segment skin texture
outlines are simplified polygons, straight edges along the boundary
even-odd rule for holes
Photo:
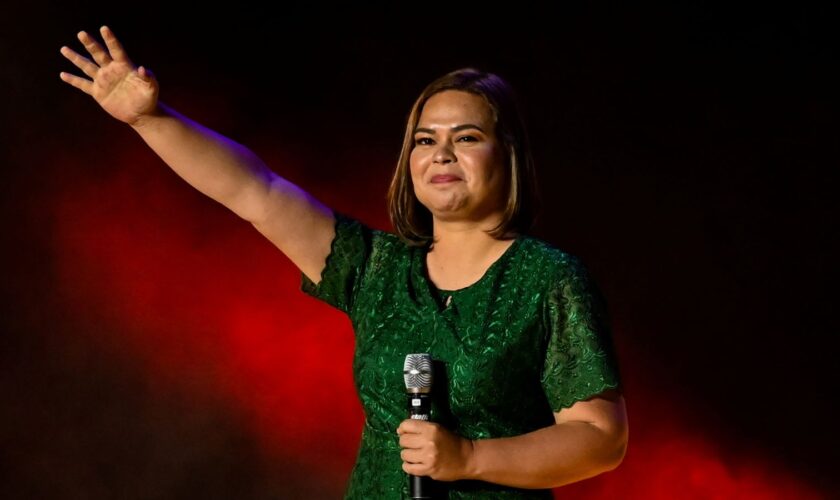
[[[491,264],[512,244],[513,240],[497,240],[483,232],[492,228],[501,221],[505,202],[505,152],[495,133],[495,120],[491,109],[483,97],[466,92],[449,90],[430,96],[423,108],[415,134],[415,145],[410,157],[410,171],[417,199],[432,213],[435,243],[427,255],[427,265],[430,279],[440,289],[460,289],[477,281]],[[453,182],[435,182],[435,176],[452,175],[458,178]]]
[[[482,97],[461,91],[445,91],[434,95],[425,103],[415,135],[415,145],[410,157],[410,170],[416,194],[420,202],[433,213],[436,230],[452,230],[478,224],[489,218],[500,216],[504,206],[502,198],[504,182],[504,153],[494,133],[495,123],[491,110]],[[435,183],[432,176],[450,173],[460,179],[454,182]]]
[[[523,488],[553,488],[585,479],[616,468],[625,455],[629,433],[624,397],[615,390],[608,390],[596,396],[555,413],[555,424],[520,436],[472,441],[458,435],[433,422],[406,419],[397,427],[404,472],[419,476],[427,476],[443,481],[474,479]]]
[[[435,243],[427,258],[429,277],[439,289],[459,289],[474,283],[513,241],[496,240],[483,232],[500,222],[504,207],[504,176],[505,154],[495,134],[493,111],[480,95],[450,90],[433,95],[424,106],[415,135],[415,145],[410,158],[410,171],[417,198],[433,215]],[[554,413],[556,424],[521,436],[471,441],[433,422],[406,419],[397,427],[404,472],[444,481],[475,479],[522,488],[550,488],[585,479],[617,467],[625,454],[629,432],[624,397],[615,390],[609,390]],[[436,175],[453,175],[459,179],[448,183],[433,182]]]

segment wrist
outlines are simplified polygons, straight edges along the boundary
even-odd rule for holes
[[[468,479],[475,480],[480,479],[479,452],[481,440],[471,440],[465,438],[465,462],[464,479]]]
[[[153,110],[138,116],[130,125],[134,129],[138,131],[147,127],[156,120],[166,115],[166,112],[162,103],[158,103]]]

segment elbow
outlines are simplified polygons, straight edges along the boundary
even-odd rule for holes
[[[600,447],[592,449],[593,453],[588,456],[589,457],[579,463],[579,469],[573,474],[564,473],[558,477],[547,487],[554,488],[564,486],[571,483],[595,477],[615,469],[620,465],[624,458],[627,448],[627,435],[626,434],[616,436],[608,434],[604,434],[605,437],[601,443]]]
[[[607,472],[616,469],[623,461],[627,448],[627,441],[625,440],[619,443],[613,448],[611,453],[607,457],[604,462],[605,465],[604,472]]]
[[[598,431],[600,438],[597,447],[593,447],[589,463],[587,477],[593,477],[613,470],[619,467],[625,457],[628,445],[629,431],[625,418],[619,421],[613,421],[611,425],[607,425],[601,426],[593,425]]]
[[[602,472],[607,472],[616,469],[622,463],[627,451],[629,436],[629,431],[626,425],[621,427],[611,434],[605,446],[605,451],[602,456]]]
[[[601,431],[604,438],[599,461],[602,468],[602,473],[616,469],[623,461],[627,451],[629,439],[629,422],[622,397],[620,406],[612,416],[604,421],[598,426]]]

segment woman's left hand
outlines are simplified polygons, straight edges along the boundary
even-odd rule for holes
[[[446,481],[451,481],[468,478],[468,470],[473,451],[473,442],[450,431],[437,423],[411,419],[406,419],[398,426],[399,443],[402,448],[401,455],[403,462],[403,470],[407,473],[417,476],[429,476],[435,480]]]

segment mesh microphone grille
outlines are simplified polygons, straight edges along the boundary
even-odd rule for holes
[[[404,370],[404,374],[405,384],[407,389],[430,389],[432,385],[432,362],[430,354],[408,354],[405,359]]]

